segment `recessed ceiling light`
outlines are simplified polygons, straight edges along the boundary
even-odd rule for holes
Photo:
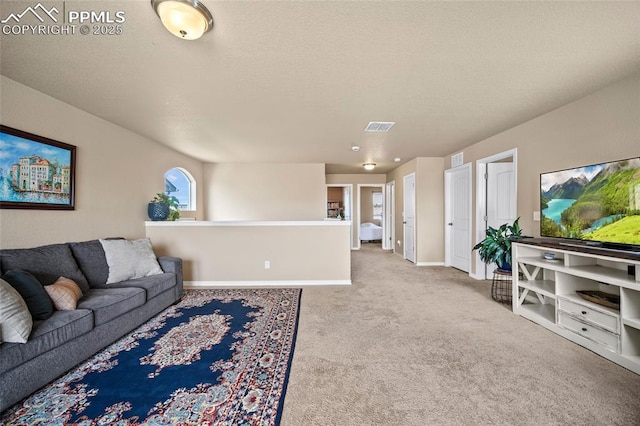
[[[364,169],[369,171],[374,169],[376,165],[375,163],[366,163],[364,164],[363,165]]]
[[[395,159],[394,157],[394,162],[400,162],[401,160],[401,158],[400,157],[396,157]]]
[[[351,147],[352,151],[356,152],[360,150],[360,147],[356,145],[354,145]]]
[[[364,131],[367,132],[388,132],[395,123],[396,122],[369,122]]]

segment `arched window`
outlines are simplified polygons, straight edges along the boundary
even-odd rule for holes
[[[178,199],[179,207],[181,211],[196,211],[196,183],[191,174],[187,170],[177,167],[169,170],[164,174],[165,184],[165,193]]]

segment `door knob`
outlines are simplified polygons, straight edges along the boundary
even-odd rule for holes
[[[454,223],[450,222],[449,221],[448,226],[453,226],[453,224]]]

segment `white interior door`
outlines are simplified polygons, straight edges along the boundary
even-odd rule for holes
[[[415,174],[411,173],[403,178],[403,229],[404,251],[404,258],[414,263],[416,262],[415,249]]]
[[[511,224],[516,218],[516,202],[515,181],[514,164],[510,162],[487,163],[487,202],[486,227],[490,227],[497,228],[506,223]],[[487,266],[485,279],[490,279],[496,266],[492,264]]]
[[[471,165],[469,162],[468,165],[447,171],[445,179],[447,203],[447,218],[445,233],[447,240],[447,260],[446,264],[466,272],[470,272],[472,246],[471,217]]]

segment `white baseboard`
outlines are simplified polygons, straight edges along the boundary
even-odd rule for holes
[[[484,275],[479,275],[475,273],[470,273],[469,276],[474,279],[477,280],[485,280],[485,279]]]
[[[416,266],[445,266],[445,263],[443,262],[418,262],[417,261]]]
[[[319,286],[350,285],[352,284],[351,280],[285,280],[281,281],[184,281],[184,288],[218,288],[241,287],[249,287],[253,288],[260,287],[290,287]]]

